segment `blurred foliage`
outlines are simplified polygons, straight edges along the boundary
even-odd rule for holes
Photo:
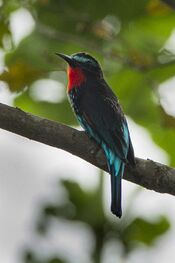
[[[14,105],[37,115],[76,126],[76,121],[68,103],[66,96],[61,100],[54,102],[36,99],[31,94],[32,85],[38,80],[45,79],[54,79],[66,85],[62,70],[65,69],[65,64],[55,56],[55,52],[59,52],[69,54],[81,51],[89,52],[100,61],[107,80],[119,98],[126,114],[149,131],[154,141],[169,154],[171,165],[175,165],[175,153],[174,149],[175,141],[175,117],[167,114],[160,102],[158,88],[160,84],[174,76],[175,72],[175,55],[172,50],[166,50],[166,43],[174,29],[175,19],[172,1],[148,0],[122,0],[112,1],[90,0],[85,2],[77,0],[1,0],[0,5],[0,47],[4,55],[4,69],[0,76],[0,80],[8,84],[9,90],[15,94]],[[155,239],[168,230],[169,224],[165,218],[158,218],[156,222],[150,222],[142,218],[125,218],[119,223],[108,218],[104,212],[101,194],[101,185],[95,191],[86,192],[76,183],[65,181],[63,183],[69,194],[70,202],[60,206],[56,204],[48,204],[43,210],[38,228],[42,232],[46,231],[48,221],[51,217],[60,218],[72,221],[82,221],[90,226],[94,234],[96,243],[92,256],[95,263],[99,262],[104,245],[111,240],[118,240],[122,244],[123,254],[128,254],[140,244],[152,245]],[[28,10],[35,24],[33,30],[16,45],[11,23],[12,16],[16,10]],[[26,254],[24,259],[26,263],[36,263],[45,262],[49,263],[66,262],[54,256],[48,259],[39,259],[30,249]]]
[[[56,257],[51,258],[47,259],[41,259],[43,260],[38,259],[38,257],[34,255],[35,254],[31,251],[27,251],[24,256],[24,262],[27,263],[65,263],[65,261],[63,261],[60,259]]]
[[[8,69],[1,73],[0,79],[8,84],[9,88],[12,92],[20,92],[14,102],[16,106],[41,116],[75,125],[76,121],[72,113],[68,109],[66,98],[60,102],[54,104],[49,102],[35,101],[30,95],[30,89],[33,83],[37,80],[45,78],[52,78],[52,72],[63,68],[64,63],[57,58],[53,53],[58,52],[71,54],[82,50],[89,52],[97,58],[101,63],[108,81],[113,89],[119,97],[125,111],[134,121],[148,129],[154,141],[168,153],[170,157],[170,164],[175,166],[175,152],[172,146],[175,141],[175,136],[174,129],[175,123],[174,116],[171,116],[171,122],[168,114],[164,111],[160,110],[160,100],[158,90],[159,84],[174,76],[175,69],[174,54],[170,51],[166,52],[164,47],[174,28],[175,22],[174,10],[171,8],[173,4],[168,5],[164,3],[169,1],[149,0],[133,0],[129,2],[121,0],[115,1],[111,0],[103,1],[103,6],[100,0],[89,1],[85,4],[78,0],[69,1],[53,0],[40,0],[36,1],[32,0],[12,0],[14,1],[7,0],[2,2],[0,17],[0,44],[5,52],[5,65]],[[24,8],[29,11],[35,23],[34,29],[29,35],[22,39],[18,45],[15,45],[11,31],[10,22],[11,14],[20,8]],[[163,124],[166,118],[166,126]],[[93,8],[96,6],[100,8]]]
[[[89,191],[82,189],[79,184],[72,181],[63,180],[62,183],[66,189],[68,194],[68,200],[61,204],[56,202],[49,203],[44,206],[40,213],[40,216],[38,220],[37,227],[38,235],[47,236],[51,226],[50,222],[52,222],[53,218],[57,220],[69,220],[69,222],[76,222],[81,221],[88,225],[93,233],[94,239],[92,253],[90,256],[91,260],[96,263],[101,262],[102,258],[102,252],[106,244],[110,244],[110,242],[120,242],[122,246],[121,248],[123,257],[126,258],[133,250],[137,249],[142,245],[150,246],[154,244],[157,238],[167,232],[170,226],[168,221],[165,217],[161,216],[156,219],[156,221],[151,222],[140,217],[135,217],[131,216],[132,203],[134,203],[136,197],[132,199],[132,202],[122,218],[122,221],[118,220],[113,216],[109,217],[104,211],[102,191],[103,187],[103,177],[101,174],[99,186],[96,189]],[[24,255],[25,263],[38,263],[43,262],[34,250],[33,252],[29,247]],[[59,227],[57,230],[59,236]],[[76,262],[75,258],[72,262]]]

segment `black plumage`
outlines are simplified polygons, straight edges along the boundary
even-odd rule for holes
[[[111,210],[116,216],[121,217],[122,213],[121,204],[121,180],[124,172],[125,164],[127,163],[133,166],[135,165],[135,160],[133,148],[130,137],[127,122],[117,98],[104,79],[102,71],[97,61],[89,55],[84,53],[78,53],[71,56],[59,55],[62,57],[69,63],[71,72],[69,75],[69,85],[68,92],[72,106],[78,120],[89,136],[94,138],[98,144],[102,147],[105,153],[108,165],[108,168],[111,175],[111,196],[112,194]]]

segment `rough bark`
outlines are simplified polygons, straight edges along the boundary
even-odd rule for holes
[[[27,113],[17,108],[14,108],[0,103],[0,128],[14,133],[22,136],[66,151],[77,156],[98,167],[106,171],[107,171],[107,167],[105,159],[103,152],[97,145],[94,141],[90,139],[83,131],[79,131],[68,126]],[[159,163],[155,162],[151,160],[144,160],[136,157],[136,168],[126,167],[124,177],[127,180],[142,186],[149,189],[154,190],[161,193],[167,193],[175,195],[175,169]]]

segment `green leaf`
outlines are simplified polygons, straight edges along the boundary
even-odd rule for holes
[[[0,16],[0,47],[3,47],[3,41],[4,37],[8,35],[9,37],[10,35],[9,25],[7,21],[4,20],[6,19],[2,19],[4,18]]]
[[[136,247],[139,243],[141,243],[148,246],[151,246],[156,239],[167,232],[171,226],[166,218],[162,216],[163,217],[158,218],[155,222],[151,222],[141,218],[137,218],[132,221],[124,230],[122,233],[123,241],[125,245],[126,249],[130,250],[132,247]]]
[[[4,0],[6,1],[2,1],[2,5],[1,10],[3,16],[10,16],[10,14],[22,6],[25,6],[24,2],[25,4],[26,2],[26,6],[30,1],[31,0],[22,1],[24,0]]]
[[[147,83],[147,79],[143,73],[138,71],[129,69],[128,68],[124,68],[116,74],[110,77],[109,79],[111,86],[118,97],[124,109],[125,113],[132,117],[135,121],[145,126],[151,122],[156,123],[154,122],[159,122],[159,112],[155,103],[152,89]]]
[[[71,202],[74,206],[76,210],[76,214],[74,218],[74,219],[79,220],[80,220],[89,224],[94,227],[99,225],[100,226],[102,222],[104,222],[105,218],[102,201],[101,193],[100,189],[96,189],[93,191],[86,191],[80,187],[77,183],[69,181],[63,181],[63,183],[67,190],[69,194],[69,198]]]
[[[47,262],[45,263],[62,263],[66,262],[58,258],[53,258],[51,259]]]
[[[175,153],[174,149],[175,141],[175,129],[173,128],[166,127],[153,125],[150,128],[150,130],[152,134],[153,139],[155,142],[157,144],[167,152],[169,156],[169,161],[171,166],[175,166]]]
[[[37,69],[31,65],[24,61],[21,61],[21,59],[17,59],[19,60],[9,66],[8,71],[4,71],[0,76],[0,80],[5,81],[8,85],[10,89],[12,92],[21,90],[25,87],[31,84],[32,84],[32,82],[39,78],[44,77],[44,76],[43,72]]]
[[[174,27],[175,21],[175,17],[173,12],[172,14],[170,14],[159,16],[145,16],[140,18],[129,26],[125,27],[124,30],[121,31],[121,35],[124,40],[128,44],[129,44],[128,48],[131,49],[133,48],[137,50],[138,49],[147,51],[148,53],[153,52],[158,52],[161,47],[165,44],[165,42],[170,35]]]
[[[110,0],[106,1],[103,1],[103,6],[100,0],[96,0],[95,2],[92,0],[87,1],[85,6],[82,2],[77,0],[73,1],[68,1],[52,0],[52,4],[49,2],[44,1],[40,1],[36,2],[35,8],[37,9],[38,13],[38,17],[41,22],[45,24],[49,25],[58,29],[62,28],[67,31],[81,32],[81,30],[77,30],[83,28],[87,29],[86,33],[91,28],[87,28],[88,25],[92,26],[91,22],[104,18],[108,14],[115,15],[124,21],[128,21],[142,16],[147,13],[147,0],[141,0],[143,1],[135,0],[131,0],[129,4],[129,9],[128,6],[128,1],[119,0],[117,1]],[[98,8],[93,8],[96,6]],[[78,13],[78,18],[76,17]],[[65,22],[63,25],[63,21]],[[84,26],[86,25],[86,28]]]
[[[154,80],[156,84],[157,84],[161,83],[174,76],[175,74],[175,62],[173,61],[168,63],[162,64],[158,65],[160,66],[154,67],[148,71],[147,75],[148,79]]]
[[[76,119],[73,113],[67,98],[61,102],[59,103],[52,103],[40,101],[36,101],[31,98],[29,93],[29,89],[25,91],[20,95],[15,98],[15,106],[19,107],[24,110],[33,114],[41,116],[41,117],[53,120],[71,125],[76,125],[77,123]]]

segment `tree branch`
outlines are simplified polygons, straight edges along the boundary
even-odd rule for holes
[[[42,143],[64,150],[77,156],[102,169],[107,171],[107,167],[105,159],[103,152],[96,143],[87,136],[84,131],[79,131],[65,125],[61,124],[26,113],[20,109],[11,107],[0,103],[0,128]],[[126,167],[124,177],[127,180],[152,190],[162,193],[167,193],[175,195],[175,169],[169,167],[165,165],[155,162],[151,160],[145,160],[138,158],[136,160],[137,164],[135,168]]]

